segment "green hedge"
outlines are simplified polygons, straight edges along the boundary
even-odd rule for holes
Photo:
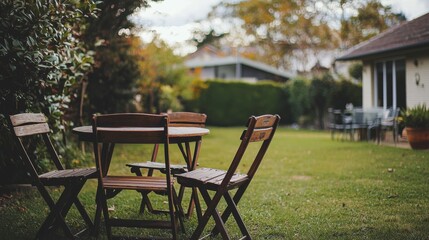
[[[352,103],[356,106],[361,106],[362,102],[362,86],[345,80],[336,81],[329,75],[323,77],[310,80],[297,78],[289,80],[286,84],[281,84],[270,82],[247,83],[245,82],[218,80],[206,81],[208,87],[202,90],[200,97],[193,104],[187,104],[187,110],[204,112],[208,115],[208,125],[225,126],[231,126],[244,125],[248,117],[252,115],[271,114],[279,114],[282,118],[281,123],[285,124],[298,123],[304,127],[310,127],[323,128],[326,118],[325,113],[328,107],[340,108],[341,109],[345,107],[346,103]]]
[[[208,88],[204,89],[201,93],[199,100],[199,107],[200,111],[206,113],[208,117],[207,122],[210,125],[224,126],[245,125],[248,117],[252,115],[273,114],[278,114],[284,118],[287,107],[287,94],[282,85],[268,82],[257,83],[255,84],[242,82],[214,80],[212,81],[207,81]]]

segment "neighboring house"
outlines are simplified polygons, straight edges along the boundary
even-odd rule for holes
[[[231,56],[217,50],[211,46],[206,46],[189,56],[185,64],[192,72],[204,80],[209,79],[218,79],[241,80],[251,82],[255,82],[259,80],[270,80],[278,82],[284,82],[291,78],[292,74],[286,72],[275,68],[260,62],[255,61],[239,56]]]
[[[350,49],[343,55],[336,60],[338,61],[361,60],[363,63],[363,78],[362,82],[363,96],[363,108],[380,107],[386,108],[393,107],[398,107],[402,108],[414,106],[419,103],[425,103],[429,106],[429,13],[420,17],[394,27]]]

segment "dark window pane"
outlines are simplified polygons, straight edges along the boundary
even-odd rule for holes
[[[395,62],[396,68],[396,81],[397,103],[397,107],[404,108],[406,108],[406,81],[405,60],[399,60]]]

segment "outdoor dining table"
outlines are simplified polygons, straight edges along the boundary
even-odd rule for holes
[[[197,167],[199,153],[201,147],[202,137],[209,134],[210,130],[206,128],[196,127],[168,127],[169,137],[169,141],[174,144],[178,144],[179,148],[186,163],[189,172]],[[94,139],[92,126],[89,125],[85,126],[81,126],[73,128],[72,132],[77,135],[79,140],[82,141],[93,142]],[[192,214],[194,206],[194,200],[197,200],[198,198],[196,189],[192,189],[192,195],[188,209],[187,214],[189,217]],[[118,128],[124,130],[138,131],[142,133],[149,133],[153,131],[159,130],[159,128]],[[202,214],[200,209],[197,206],[197,215],[199,219]],[[195,142],[194,150],[192,153],[190,143]],[[96,215],[96,220],[100,218]]]

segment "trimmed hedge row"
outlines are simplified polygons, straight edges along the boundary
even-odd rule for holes
[[[326,117],[327,107],[344,108],[346,103],[352,103],[356,106],[361,105],[362,99],[362,87],[345,80],[339,81],[335,81],[329,77],[325,77],[321,79],[306,80],[304,79],[297,79],[291,80],[284,84],[269,82],[248,83],[244,82],[219,80],[206,81],[208,87],[202,90],[199,98],[196,103],[198,111],[205,113],[208,117],[207,122],[210,125],[223,126],[240,126],[244,125],[247,118],[252,115],[273,114],[279,114],[282,118],[281,124],[301,123],[304,126],[314,126],[318,128],[323,128]]]
[[[199,106],[200,112],[204,112],[208,117],[207,121],[208,125],[227,126],[245,125],[248,117],[252,115],[271,114],[279,114],[283,117],[284,113],[287,108],[287,95],[282,86],[278,84],[265,82],[253,84],[243,82],[221,81],[213,80],[215,81],[207,81],[208,88],[202,90],[199,100]]]

